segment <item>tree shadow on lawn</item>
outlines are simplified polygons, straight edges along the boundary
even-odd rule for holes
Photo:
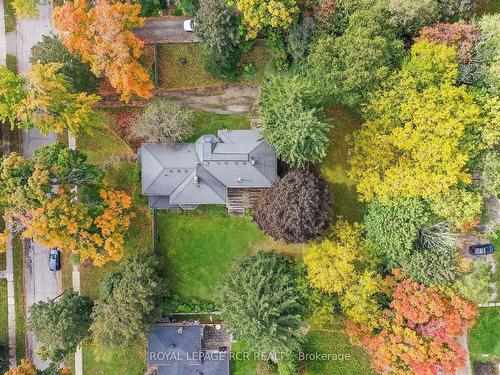
[[[348,160],[349,145],[345,136],[350,136],[354,130],[358,130],[361,126],[362,121],[343,107],[332,107],[325,110],[327,119],[333,126],[330,132],[330,142],[327,154],[319,166],[322,175],[329,184],[332,198],[332,207],[334,216],[342,216],[350,222],[357,221],[361,221],[363,217],[364,204],[358,201],[355,185],[348,179],[347,172],[349,167]]]

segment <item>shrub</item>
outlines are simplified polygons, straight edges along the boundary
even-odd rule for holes
[[[46,64],[54,62],[62,64],[60,71],[66,78],[73,92],[95,92],[97,87],[97,78],[91,71],[89,65],[84,63],[77,57],[70,53],[67,48],[63,45],[58,36],[50,36],[44,35],[41,41],[34,45],[31,50],[30,62],[34,64],[38,62],[42,64]]]
[[[299,351],[302,336],[299,330],[302,321],[302,308],[300,299],[295,287],[290,263],[281,256],[260,252],[255,255],[238,261],[230,271],[221,288],[217,300],[222,312],[226,326],[241,339],[245,341],[250,351],[267,354]]]
[[[456,23],[451,24],[443,23],[438,23],[432,27],[430,26],[425,27],[420,31],[420,35],[417,41],[420,39],[426,39],[432,42],[444,44],[448,46],[457,46],[457,61],[462,64],[470,62],[473,56],[473,52],[475,44],[479,38],[480,33],[476,26],[461,20]]]
[[[278,375],[298,375],[299,373],[299,360],[298,353],[292,352],[293,353],[289,353],[280,360],[278,364]]]
[[[415,282],[426,285],[450,285],[456,280],[459,274],[458,261],[458,256],[455,251],[429,250],[415,250],[413,254],[402,262],[403,266],[402,271]]]
[[[308,81],[296,75],[275,75],[268,80],[262,89],[260,100],[261,119],[263,128],[262,137],[275,149],[278,156],[292,166],[302,167],[311,162],[318,162],[325,156],[328,146],[330,124],[321,121],[319,117],[321,113],[316,109],[314,101],[318,90]]]
[[[422,0],[418,1],[410,0],[389,0],[389,10],[391,14],[390,20],[393,25],[398,28],[400,32],[403,36],[410,37],[415,36],[423,26],[431,25],[439,19],[439,10],[437,0]]]
[[[497,197],[500,193],[500,156],[497,151],[493,150],[485,153],[482,159],[481,168],[481,173],[480,184],[482,191],[483,195],[490,197]]]
[[[467,227],[475,223],[479,218],[483,205],[483,201],[481,195],[476,193],[467,191],[462,189],[454,189],[449,192],[441,196],[440,199],[433,200],[431,203],[431,208],[433,212],[449,221],[457,228]]]
[[[372,201],[368,206],[364,221],[367,237],[376,247],[378,251],[385,259],[388,269],[400,267],[404,259],[409,257],[414,244],[418,237],[420,228],[428,221],[429,215],[429,210],[425,202],[417,198],[406,198],[402,199],[396,199],[382,203],[378,200]]]
[[[330,194],[327,183],[319,176],[309,170],[292,170],[284,177],[277,180],[271,188],[266,190],[256,202],[254,206],[253,216],[259,228],[274,238],[289,243],[298,243],[305,242],[319,236],[328,228],[331,218]]]
[[[157,16],[161,15],[163,10],[166,9],[166,0],[133,0],[133,2],[141,5],[141,16],[147,17],[152,16]]]
[[[194,133],[194,112],[176,104],[163,100],[158,99],[150,103],[131,129],[133,136],[151,143],[158,143],[167,145],[185,140]]]
[[[491,264],[487,263],[482,263],[475,261],[468,272],[462,276],[454,283],[453,287],[457,292],[459,294],[465,298],[476,303],[485,303],[489,301],[493,292],[491,285],[495,280],[492,270]]]
[[[287,35],[287,50],[293,61],[300,61],[306,58],[309,52],[311,43],[315,33],[316,27],[315,23],[314,18],[310,17],[304,17],[301,22],[294,25],[289,28]]]
[[[320,39],[311,52],[308,69],[312,70],[314,74],[324,80],[320,84],[328,86],[332,97],[339,104],[345,105],[358,110],[359,104],[367,101],[371,93],[383,83],[394,69],[398,66],[403,55],[403,46],[401,41],[397,40],[394,29],[385,20],[385,13],[381,9],[379,14],[373,14],[374,10],[361,10],[352,14],[349,18],[349,23],[345,30],[344,34],[336,38],[328,37]]]
[[[195,15],[197,10],[198,10],[199,5],[198,0],[174,0],[176,10],[179,10],[181,14],[176,14],[179,15]]]

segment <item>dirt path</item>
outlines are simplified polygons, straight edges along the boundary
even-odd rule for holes
[[[247,86],[230,86],[222,91],[222,93],[200,96],[187,94],[171,93],[167,93],[163,95],[175,102],[188,107],[222,115],[244,113],[250,112],[253,108],[260,88]]]

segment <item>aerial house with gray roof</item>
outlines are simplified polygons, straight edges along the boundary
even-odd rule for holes
[[[242,214],[245,207],[249,207],[257,195],[262,189],[270,187],[277,177],[277,163],[276,154],[269,144],[261,139],[260,132],[256,130],[219,130],[216,138],[212,135],[203,135],[194,143],[175,144],[168,146],[157,144],[142,144],[139,154],[142,171],[142,194],[148,197],[150,207],[156,209],[193,209],[202,204],[226,204],[232,214]]]

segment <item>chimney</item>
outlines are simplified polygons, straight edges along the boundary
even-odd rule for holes
[[[251,165],[255,165],[256,163],[256,162],[252,157],[251,161]]]
[[[196,174],[193,178],[193,182],[196,184],[200,183],[199,182],[198,176]]]

